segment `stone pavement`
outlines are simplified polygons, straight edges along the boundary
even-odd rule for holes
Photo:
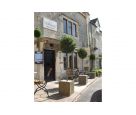
[[[56,81],[48,82],[46,88],[48,89],[49,93],[49,97],[48,97],[46,92],[45,94],[45,92],[41,90],[37,92],[34,96],[34,101],[37,102],[72,102],[76,101],[76,100],[84,89],[86,88],[91,84],[95,82],[98,78],[97,77],[93,79],[88,79],[88,83],[85,85],[79,85],[78,82],[74,82],[74,93],[70,96],[68,97],[59,95],[59,81]],[[35,85],[34,88],[35,89],[38,87]]]

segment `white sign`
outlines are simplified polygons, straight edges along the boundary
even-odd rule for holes
[[[43,27],[51,30],[57,31],[57,22],[50,20],[46,18],[43,18]]]

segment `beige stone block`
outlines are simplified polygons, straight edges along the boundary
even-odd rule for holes
[[[64,96],[69,96],[74,93],[74,81],[70,80],[66,81],[68,80],[61,80],[59,83],[59,93]]]
[[[43,51],[44,42],[40,42],[40,51]]]
[[[88,81],[88,75],[79,75],[79,79],[77,80],[79,80],[79,84],[82,85],[86,85]]]

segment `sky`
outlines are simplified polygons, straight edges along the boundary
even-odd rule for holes
[[[136,95],[135,91],[136,85],[135,80],[136,82],[136,55],[135,51],[136,47],[136,36],[135,32],[136,22],[135,10],[136,12],[135,4],[135,0],[67,0],[4,0],[0,2],[0,30],[1,34],[0,41],[0,54],[1,52],[0,61],[0,74],[1,78],[0,89],[0,95],[1,115],[7,115],[11,114],[18,115],[31,114],[35,115],[40,114],[58,114],[62,113],[75,114],[93,114],[98,115],[102,114],[105,115],[128,114],[132,115],[136,113],[134,104],[136,103]],[[33,43],[34,17],[34,12],[39,11],[45,12],[50,11],[55,12],[57,11],[62,12],[66,11],[67,12],[90,12],[90,19],[99,18],[100,23],[102,31],[102,40],[103,74],[103,103],[71,103],[47,103],[33,103],[33,71],[34,67],[33,60],[34,56]]]

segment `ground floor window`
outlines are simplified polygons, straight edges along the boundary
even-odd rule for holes
[[[63,57],[64,65],[64,70],[66,70],[66,57]]]
[[[69,55],[68,62],[68,66],[69,64],[68,68],[73,68],[71,69],[77,68],[77,53],[75,51],[73,54]],[[66,60],[66,56],[63,57],[64,65],[64,70],[66,70],[66,64],[67,66]]]
[[[73,59],[71,54],[69,57],[69,68],[73,68]]]
[[[77,68],[77,54],[78,53],[74,52],[74,68]]]
[[[101,70],[102,68],[102,59],[99,59],[99,66]]]

